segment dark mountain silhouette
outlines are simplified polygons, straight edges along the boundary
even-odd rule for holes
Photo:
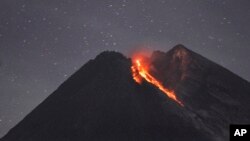
[[[151,69],[151,73],[167,87],[174,90],[179,98],[185,106],[182,107],[170,99],[155,87],[145,81],[140,85],[133,80],[130,68],[131,66],[131,60],[116,52],[103,52],[94,59],[87,63],[67,80],[54,92],[17,125],[9,131],[7,135],[2,138],[1,141],[78,141],[82,140],[93,141],[159,141],[168,140],[172,141],[193,140],[201,141],[212,140],[228,140],[229,135],[229,124],[236,123],[250,123],[250,84],[246,81],[224,68],[189,50],[181,45],[178,45],[166,53],[155,50],[150,58]]]

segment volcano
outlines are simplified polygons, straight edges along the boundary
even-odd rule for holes
[[[120,53],[107,51],[100,54],[94,59],[88,62],[67,80],[19,123],[4,136],[0,141],[101,141],[167,141],[201,140],[204,141],[225,141],[229,139],[229,124],[250,124],[250,83],[217,64],[188,49],[182,45],[177,45],[168,52],[154,51],[150,57],[147,57],[147,69],[139,67],[135,68],[134,59],[127,58]],[[171,97],[170,91],[174,96]],[[134,71],[130,69],[134,67]]]

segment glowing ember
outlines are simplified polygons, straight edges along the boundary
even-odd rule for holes
[[[156,86],[157,87],[163,92],[170,98],[172,99],[182,106],[184,106],[181,101],[178,100],[174,92],[170,90],[169,90],[166,88],[155,78],[146,70],[148,70],[145,64],[145,67],[139,59],[136,59],[133,66],[131,67],[133,78],[137,83],[141,83],[142,82],[142,78],[143,78],[148,82]]]

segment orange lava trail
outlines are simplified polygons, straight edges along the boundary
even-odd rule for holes
[[[142,78],[143,78],[148,82],[156,86],[157,87],[163,92],[170,98],[179,104],[183,107],[184,107],[183,103],[177,99],[176,95],[175,94],[173,91],[169,90],[162,85],[159,81],[150,74],[149,73],[146,68],[142,65],[139,59],[137,59],[134,64],[131,68],[133,76],[133,78],[137,83],[141,83],[142,82]]]

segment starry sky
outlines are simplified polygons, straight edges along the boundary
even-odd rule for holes
[[[127,55],[136,47],[142,47],[154,50],[168,51],[173,46],[180,43],[184,45],[188,48],[214,61],[230,70],[248,81],[250,80],[250,27],[250,0],[152,0],[1,0],[0,3],[0,137],[7,133],[7,131],[19,122],[26,115],[41,102],[72,74],[85,63],[104,50],[112,50],[121,52]]]

